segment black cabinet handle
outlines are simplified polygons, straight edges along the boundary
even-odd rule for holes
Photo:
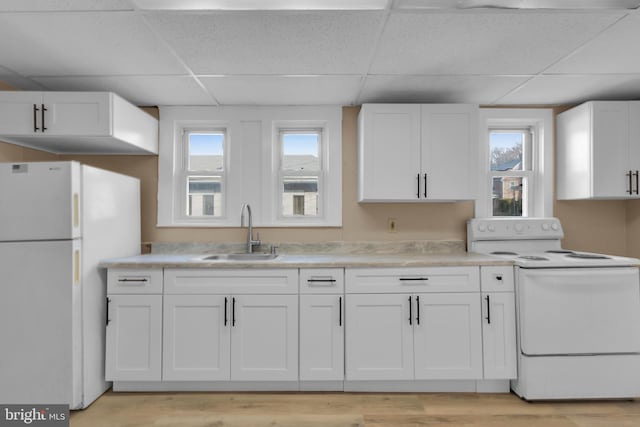
[[[339,297],[339,326],[342,326],[342,297]]]
[[[412,297],[410,296],[408,300],[409,302],[409,324],[412,325]]]
[[[425,173],[424,176],[424,198],[427,198],[427,173]]]
[[[41,103],[41,122],[42,132],[44,133],[47,129],[45,126],[45,111],[48,111],[43,103],[42,105]]]
[[[627,193],[631,195],[632,193],[633,195],[632,178],[632,171],[628,171],[628,173],[626,174],[628,178],[628,188]]]
[[[639,175],[640,175],[638,170],[636,170],[634,174],[633,174],[635,178],[635,194],[638,195],[639,193],[639,183],[640,179]]]
[[[233,298],[232,299],[232,327],[235,327],[236,320],[235,317],[235,307],[236,301],[235,297]]]
[[[427,277],[417,277],[413,278],[399,278],[400,281],[427,281],[430,279]]]
[[[39,127],[37,125],[37,113],[39,110],[36,104],[33,104],[33,120],[34,132],[35,132],[39,131]]]
[[[138,279],[130,279],[124,278],[126,279],[118,279],[118,282],[121,283],[146,283],[147,281],[147,279],[146,278]]]
[[[308,279],[307,282],[310,283],[319,282],[332,283],[336,282],[336,279]]]
[[[109,307],[111,300],[111,299],[107,297],[106,300],[106,326],[108,326],[111,320],[109,314]]]
[[[495,277],[497,281],[501,281],[503,280],[503,276],[500,274],[496,275]]]
[[[420,196],[420,174],[417,174],[417,197],[419,200]]]
[[[416,307],[417,315],[416,319],[417,325],[420,325],[420,303],[419,296],[416,296]]]
[[[224,326],[227,326],[228,320],[228,299],[229,298],[225,297],[224,302]]]
[[[487,315],[486,319],[489,325],[490,323],[491,325],[490,307],[490,296],[488,295],[487,294],[485,298],[487,305]]]

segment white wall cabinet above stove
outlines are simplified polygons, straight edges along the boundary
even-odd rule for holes
[[[358,201],[363,202],[414,202],[467,200],[475,198],[478,106],[462,104],[364,104],[360,112],[358,144],[359,160],[359,184]]]
[[[0,91],[0,140],[58,154],[158,154],[158,120],[112,92],[42,92],[20,91]]]
[[[590,101],[557,115],[557,196],[559,200],[582,199],[619,199],[640,198],[640,101]]]

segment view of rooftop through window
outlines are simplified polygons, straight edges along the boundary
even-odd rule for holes
[[[321,134],[319,130],[303,131],[290,131],[282,130],[281,138],[282,161],[281,165],[282,175],[282,216],[317,216],[319,212],[319,205],[318,207],[320,172],[322,168],[320,152],[321,148]]]
[[[187,178],[187,184],[188,190],[186,207],[188,216],[200,217],[205,216],[222,216],[222,173],[224,169],[224,132],[194,132],[188,133],[187,156],[188,164],[187,169],[190,174]]]
[[[492,130],[490,134],[489,142],[490,168],[492,179],[492,186],[493,216],[523,216],[523,206],[526,206],[527,195],[527,176],[521,172],[530,170],[530,165],[527,164],[529,155],[525,152],[528,148],[527,139],[530,134],[529,130]]]

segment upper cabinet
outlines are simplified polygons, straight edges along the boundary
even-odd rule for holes
[[[557,198],[561,200],[582,199],[627,199],[640,197],[640,101],[591,101],[559,114],[557,120]]]
[[[360,111],[358,145],[359,184],[358,197],[359,202],[415,202],[469,200],[475,198],[475,175],[477,158],[478,105],[457,104],[365,104]]]
[[[158,120],[111,92],[51,92],[1,91],[0,96],[0,140],[17,144],[58,154],[158,154]]]

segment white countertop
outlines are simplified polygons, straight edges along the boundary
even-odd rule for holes
[[[356,268],[385,267],[389,268],[398,267],[466,266],[489,266],[512,265],[510,260],[494,256],[462,252],[463,253],[433,254],[356,255],[352,254],[280,254],[276,259],[268,260],[202,260],[207,254],[150,254],[105,260],[100,263],[101,267],[110,268],[255,268],[259,269],[280,268],[312,268],[341,267]]]

